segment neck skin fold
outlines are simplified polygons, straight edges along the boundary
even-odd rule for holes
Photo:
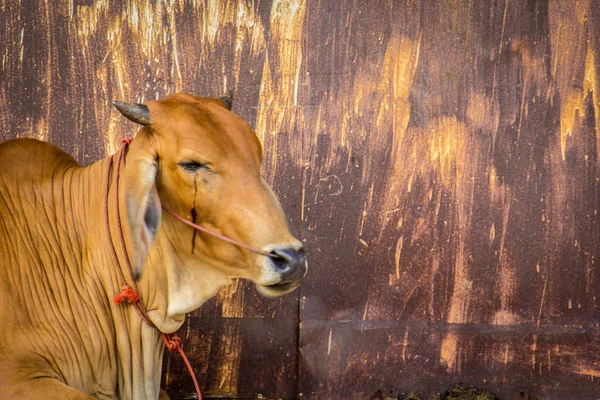
[[[94,250],[89,264],[83,268],[97,269],[102,283],[104,294],[109,301],[110,318],[114,321],[120,398],[126,399],[147,398],[157,398],[159,391],[164,347],[160,332],[173,333],[184,323],[186,314],[196,309],[213,296],[223,287],[231,283],[231,279],[224,273],[207,265],[201,265],[196,257],[176,251],[172,238],[192,236],[193,229],[169,214],[163,213],[161,226],[144,264],[141,277],[137,283],[141,300],[155,328],[146,324],[134,308],[129,303],[115,304],[112,298],[122,290],[121,277],[110,253],[109,240],[105,224],[105,183],[110,160],[106,159],[89,167],[76,170],[73,175],[73,180],[78,182],[88,200],[90,220],[102,222],[92,227],[82,223],[83,230],[89,234],[87,241]],[[112,241],[127,284],[133,287],[133,278],[127,268],[119,237],[115,207],[115,191],[114,176],[117,166],[113,164],[108,201],[108,215]],[[131,235],[126,216],[124,188],[126,184],[125,164],[121,166],[119,197],[121,220],[127,248],[131,248]],[[114,156],[114,163],[118,162],[118,153]],[[98,190],[100,182],[102,186],[101,196]],[[98,264],[93,260],[104,260]]]
[[[138,284],[152,322],[164,333],[171,333],[180,328],[184,321],[186,314],[198,308],[205,302],[212,297],[223,287],[231,283],[231,279],[224,273],[206,266],[199,266],[197,260],[192,260],[190,256],[176,251],[174,245],[169,239],[168,230],[177,235],[191,236],[192,229],[170,215],[163,214],[163,221],[156,240],[144,265],[144,271]]]

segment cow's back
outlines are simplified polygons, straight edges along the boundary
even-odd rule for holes
[[[23,274],[31,263],[40,263],[44,261],[39,255],[45,251],[52,250],[52,238],[57,232],[57,226],[61,223],[56,212],[64,198],[64,187],[66,171],[78,166],[77,162],[67,154],[52,144],[34,139],[14,139],[0,143],[0,214],[1,218],[0,229],[0,279],[6,270],[17,269]],[[43,238],[48,239],[46,243],[40,243]],[[15,271],[11,273],[14,281]],[[12,280],[9,275],[7,281]]]
[[[38,181],[44,178],[50,177],[71,167],[79,166],[73,158],[63,151],[50,143],[34,139],[22,138],[20,139],[13,139],[0,143],[0,187],[10,190],[15,188],[18,183],[15,179],[24,179],[31,182]]]
[[[69,168],[78,166],[76,162],[64,152],[51,144],[34,139],[15,139],[0,143],[0,302],[0,320],[4,322],[0,329],[0,334],[7,330],[18,330],[40,319],[37,310],[43,311],[46,304],[52,303],[56,299],[48,299],[48,293],[57,294],[55,289],[49,285],[60,280],[65,271],[59,271],[64,263],[59,245],[60,230],[64,225],[55,212],[59,207],[56,197],[60,200],[65,173]]]
[[[78,166],[74,159],[52,144],[34,139],[13,139],[0,144],[0,281],[15,287],[18,274],[22,281],[34,264],[43,264],[45,260],[42,254],[52,250],[53,238],[57,233],[57,227],[61,222],[55,213],[64,194],[65,171]],[[4,294],[0,291],[0,297]]]

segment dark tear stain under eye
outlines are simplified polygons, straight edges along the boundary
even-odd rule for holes
[[[197,193],[197,174],[195,174],[194,177],[194,191],[193,206],[191,210],[192,221],[193,223],[197,223],[196,199]],[[192,241],[192,247],[191,251],[192,255],[194,253],[196,237],[197,235],[197,230],[195,229],[193,230]]]

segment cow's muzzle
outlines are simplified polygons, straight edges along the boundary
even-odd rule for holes
[[[307,264],[304,248],[298,250],[291,248],[282,248],[273,250],[269,252],[277,257],[270,258],[271,268],[278,273],[280,278],[278,283],[267,285],[262,285],[258,284],[257,287],[260,293],[268,297],[277,297],[289,293],[298,287],[300,283],[300,279],[306,275],[307,271]]]

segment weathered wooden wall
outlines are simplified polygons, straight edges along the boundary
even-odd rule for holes
[[[218,96],[226,85],[235,91],[234,110],[253,125],[265,146],[265,174],[282,199],[294,229],[307,245],[311,269],[299,292],[277,300],[261,299],[246,282],[225,290],[189,318],[183,329],[184,345],[198,371],[206,396],[214,396],[325,399],[366,399],[380,389],[385,393],[415,390],[427,396],[463,380],[496,392],[501,398],[600,399],[600,274],[596,265],[600,252],[600,1],[594,0],[389,0],[385,1],[271,0],[189,0],[73,1],[0,0],[0,139],[29,135],[53,141],[86,165],[115,151],[121,137],[131,135],[134,128],[110,108],[111,100],[142,101],[179,91]],[[191,397],[192,386],[177,356],[166,357],[164,385],[173,397]]]

